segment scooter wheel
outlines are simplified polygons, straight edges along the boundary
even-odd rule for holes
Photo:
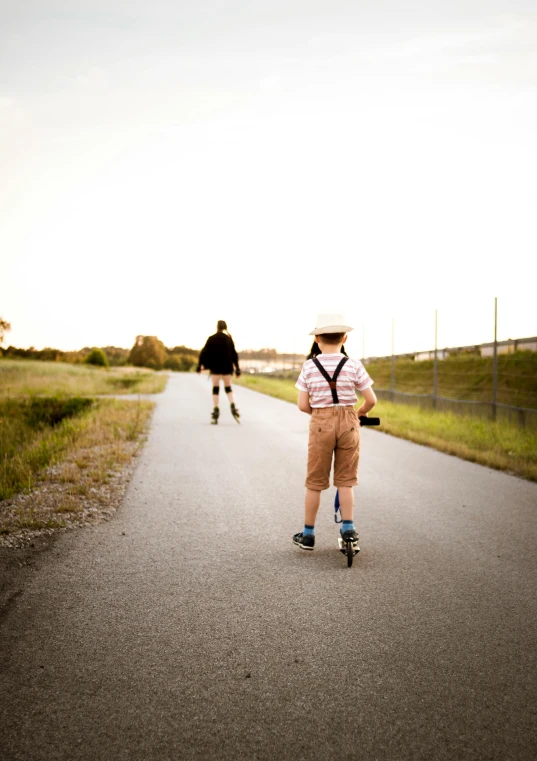
[[[354,549],[352,541],[348,541],[346,544],[347,566],[350,567],[352,566],[354,551]]]

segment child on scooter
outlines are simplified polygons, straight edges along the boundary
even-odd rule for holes
[[[364,366],[359,360],[349,358],[341,351],[348,334],[353,328],[346,324],[341,315],[319,315],[316,328],[309,334],[314,336],[321,353],[305,362],[296,384],[299,391],[298,406],[301,411],[311,415],[309,434],[305,503],[305,519],[303,531],[293,535],[293,543],[305,550],[313,550],[315,543],[315,522],[320,502],[321,491],[329,488],[331,466],[334,461],[334,485],[338,488],[342,522],[341,536],[344,541],[352,541],[355,552],[359,550],[359,538],[354,525],[354,501],[353,488],[357,483],[360,440],[360,416],[365,416],[375,406],[377,399],[371,387],[373,383]],[[363,401],[359,409],[355,411],[356,391],[361,393]]]

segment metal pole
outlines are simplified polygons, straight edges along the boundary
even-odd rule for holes
[[[437,350],[438,340],[438,310],[435,310],[435,329],[434,352],[433,379],[433,408],[436,409],[437,405],[437,390],[438,368],[438,354]]]
[[[492,401],[492,419],[496,421],[497,411],[497,393],[498,371],[498,362],[497,339],[497,297],[495,297],[494,306],[494,335],[493,358],[493,378]]]
[[[391,373],[391,389],[392,401],[394,401],[395,383],[395,354],[394,350],[395,346],[395,322],[393,317],[392,319],[392,350]]]

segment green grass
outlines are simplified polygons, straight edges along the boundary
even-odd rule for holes
[[[455,399],[488,402],[492,401],[493,381],[493,360],[468,354],[463,354],[438,361],[437,392],[439,396]],[[537,408],[537,352],[518,352],[513,354],[502,354],[498,356],[498,379],[497,402],[522,407]],[[395,361],[395,390],[399,392],[433,394],[433,360],[417,361],[409,359],[400,359]],[[367,366],[367,371],[375,381],[376,387],[380,389],[391,389],[391,360],[371,361]]]
[[[88,425],[95,425],[105,401],[94,397],[107,394],[156,393],[164,389],[168,375],[137,368],[115,368],[107,370],[86,365],[71,365],[64,363],[1,359],[0,364],[0,501],[32,486],[37,475],[49,465],[58,462],[74,445]],[[124,430],[125,439],[132,442],[137,439],[146,416],[144,407],[137,403],[125,402],[128,407],[119,416],[128,421]],[[100,446],[97,439],[94,446]]]
[[[506,422],[494,422],[450,413],[429,411],[408,405],[398,405],[380,400],[372,413],[381,417],[381,431],[416,442],[479,464],[508,472],[537,482],[537,431],[524,429]],[[243,375],[234,382],[252,389],[296,404],[298,392],[294,385],[296,380]]]
[[[4,500],[25,489],[32,487],[39,475],[47,466],[60,462],[67,456],[80,449],[82,454],[78,455],[73,471],[77,473],[89,466],[108,444],[135,441],[143,431],[149,414],[153,406],[152,402],[137,402],[109,399],[98,399],[87,405],[72,405],[73,399],[67,400],[67,405],[76,410],[58,420],[35,414],[35,401],[44,402],[43,408],[48,412],[48,398],[36,400],[0,400],[0,500]],[[111,446],[110,465],[121,460],[120,448]],[[106,471],[106,463],[95,472]]]
[[[105,511],[109,509],[109,495],[106,489],[112,477],[130,461],[138,449],[154,405],[151,401],[136,401],[111,399],[98,399],[92,405],[52,425],[41,422],[30,421],[22,403],[18,401],[0,402],[2,412],[9,405],[9,419],[2,414],[0,421],[0,501],[0,535],[11,535],[30,530],[56,529],[82,521],[88,500],[93,500],[93,511],[97,499]]]
[[[107,370],[86,365],[2,359],[0,363],[0,534],[5,535],[22,531],[62,528],[84,512],[84,498],[89,498],[133,457],[145,430],[154,403],[147,401],[107,398],[102,395],[134,393],[156,393],[164,389],[168,376],[144,369],[118,368]],[[16,495],[26,491],[30,498],[17,502]],[[99,493],[98,499],[108,504],[108,496]]]
[[[35,400],[26,400],[12,399],[0,401],[0,500],[7,498],[21,490],[32,485],[35,474],[55,460],[58,456],[69,444],[77,428],[76,415],[65,415],[63,419],[52,422],[49,416],[49,398],[44,398],[40,415]],[[78,415],[83,415],[85,411],[80,411]]]
[[[168,375],[143,368],[119,367],[108,369],[88,365],[28,360],[16,360],[0,359],[0,398],[36,396],[38,395],[66,397],[137,393],[149,394],[163,391],[167,382]]]
[[[284,379],[258,375],[242,374],[239,378],[235,378],[233,382],[239,385],[245,386],[253,390],[296,404],[298,395],[298,392],[295,386],[296,379],[292,379],[288,378]]]
[[[82,397],[73,397],[65,399],[46,397],[32,397],[0,400],[0,500],[7,498],[20,491],[31,486],[35,476],[38,472],[56,460],[61,453],[72,443],[77,433],[84,425],[84,418],[95,404],[94,400]]]

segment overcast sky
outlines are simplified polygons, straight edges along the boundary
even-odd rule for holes
[[[448,346],[492,340],[494,296],[499,296],[499,338],[537,335],[535,300],[537,175],[537,6],[534,0],[410,0],[212,0],[153,0],[0,0],[0,315],[13,324],[7,343],[75,349],[87,345],[131,346],[137,333],[157,335],[168,345],[200,346],[220,318],[227,320],[239,348],[276,347],[281,350],[305,351],[317,311],[344,311],[356,330],[349,348],[361,355],[364,324],[366,354],[390,353],[392,320],[395,316],[397,352],[431,348],[434,338],[434,309],[439,309],[439,345]]]

